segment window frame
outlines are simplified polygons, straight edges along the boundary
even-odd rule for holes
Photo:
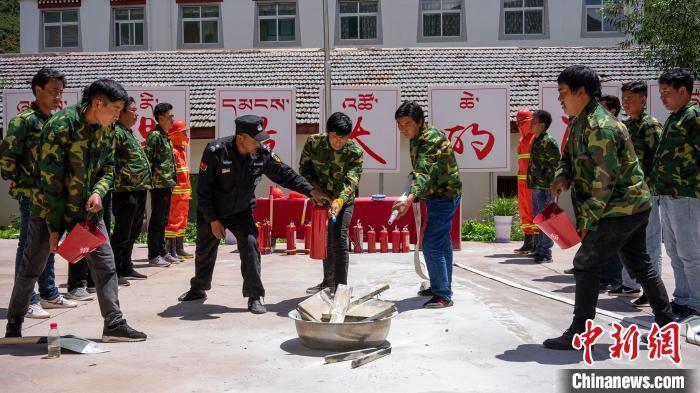
[[[381,6],[382,4],[382,0],[337,0],[336,3],[335,22],[334,35],[334,42],[336,46],[361,46],[382,45],[383,41],[382,18]],[[356,16],[358,19],[358,39],[342,39],[340,4],[343,2],[358,2],[358,12],[353,14],[347,13],[344,17],[349,17]],[[370,39],[359,39],[360,24],[359,19],[362,15],[367,16],[376,16],[377,23],[376,26],[376,38]],[[364,1],[376,1],[377,5],[377,13],[363,13],[359,12],[359,3]]]
[[[548,0],[542,0],[543,4],[542,7],[529,7],[525,6],[525,0],[523,0],[523,5],[520,7],[505,7],[505,0],[500,0],[499,34],[499,40],[535,40],[548,39],[550,38],[549,25],[549,13]],[[542,14],[542,33],[530,34],[525,34],[525,12],[528,10],[541,10]],[[509,12],[518,11],[522,11],[523,25],[523,34],[506,34],[505,12]]]
[[[420,43],[445,42],[463,42],[467,40],[466,27],[466,8],[465,0],[460,0],[461,8],[459,11],[460,19],[460,34],[455,36],[446,36],[442,35],[438,36],[424,36],[424,16],[426,13],[431,14],[441,14],[441,30],[443,30],[442,15],[446,13],[456,13],[458,12],[442,10],[436,11],[424,11],[422,8],[422,4],[424,0],[418,0],[418,21],[417,42]],[[441,1],[441,7],[442,5],[442,0]]]
[[[223,37],[222,8],[220,2],[210,3],[201,3],[178,3],[178,34],[177,49],[195,49],[218,48],[224,48]],[[217,43],[206,43],[202,42],[196,43],[184,43],[184,25],[185,21],[195,21],[199,21],[199,29],[200,41],[203,41],[203,36],[202,21],[217,21]],[[184,18],[183,13],[184,9],[189,7],[196,7],[200,8],[200,16],[197,18]],[[204,7],[218,7],[218,17],[201,17],[201,9]]]
[[[131,5],[126,5],[122,6],[112,6],[111,9],[110,38],[110,51],[123,51],[146,50],[148,49],[148,27],[147,20],[148,22],[147,7],[145,6]],[[139,45],[117,45],[117,40],[121,39],[117,35],[115,28],[117,23],[124,24],[137,23],[138,21],[133,21],[130,19],[127,21],[116,21],[116,11],[124,9],[143,9],[143,19],[140,21],[143,25],[143,44]]]
[[[39,46],[40,52],[66,52],[81,51],[82,49],[81,22],[80,24],[80,8],[70,7],[72,8],[44,9],[40,10],[40,17],[41,19],[39,25],[40,32],[39,37]],[[51,26],[56,26],[60,27],[61,37],[60,36],[61,46],[59,47],[46,47],[46,25]],[[77,40],[78,38],[77,46],[63,46],[63,25],[73,25],[77,26]],[[61,17],[60,22],[45,23],[45,16],[47,12],[59,12]],[[63,12],[67,11],[75,11],[77,16],[77,21],[64,23],[63,20]]]
[[[587,5],[585,0],[581,0],[582,9],[581,26],[581,38],[589,38],[612,37],[624,37],[624,33],[623,33],[618,30],[604,30],[605,25],[603,20],[601,20],[601,31],[589,31],[587,23],[587,15],[588,9],[595,8],[602,9],[606,0],[601,0],[601,5]]]
[[[288,41],[279,41],[279,19],[288,19],[292,19],[290,15],[284,15],[280,18],[279,11],[276,7],[276,16],[261,16],[259,10],[260,1],[255,1],[255,6],[254,13],[255,17],[254,34],[254,47],[262,48],[269,47],[296,47],[301,46],[301,16],[299,10],[299,5],[297,0],[280,0],[278,1],[270,1],[262,2],[262,4],[273,4],[277,6],[283,3],[295,4],[295,14],[293,18],[295,21],[295,39]],[[277,20],[277,24],[278,32],[276,41],[262,41],[260,38],[260,22],[263,20],[270,20],[272,19]]]

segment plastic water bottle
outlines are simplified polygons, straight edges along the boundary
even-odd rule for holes
[[[57,328],[57,323],[50,323],[50,331],[47,338],[48,354],[48,358],[51,359],[59,358],[61,354],[60,339],[60,335]]]

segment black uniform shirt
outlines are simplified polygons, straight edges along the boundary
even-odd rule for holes
[[[235,137],[231,136],[215,140],[209,143],[204,151],[201,161],[197,187],[198,208],[199,212],[207,222],[229,218],[239,213],[255,207],[255,188],[260,182],[263,174],[284,187],[303,194],[309,196],[313,186],[304,178],[298,174],[289,166],[281,162],[278,156],[268,150],[266,146],[262,147],[254,154],[241,155],[235,147]]]

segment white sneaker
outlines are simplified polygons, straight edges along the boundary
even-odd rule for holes
[[[79,301],[90,301],[94,299],[95,295],[91,294],[83,287],[78,287],[68,292],[65,296],[66,299],[74,300]]]
[[[50,317],[51,315],[46,311],[42,308],[41,304],[37,303],[38,304],[30,304],[30,305],[25,315],[25,318],[38,319],[46,319]]]
[[[41,306],[45,309],[66,308],[75,308],[78,304],[74,301],[66,299],[61,295],[58,295],[55,299],[49,300],[41,299],[40,302]]]

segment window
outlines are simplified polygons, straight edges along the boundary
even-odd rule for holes
[[[611,19],[606,17],[603,11],[605,0],[584,0],[584,7],[586,22],[586,32],[618,32],[618,30]]]
[[[423,37],[458,37],[462,35],[462,11],[463,9],[461,0],[421,0],[422,30]]]
[[[290,2],[279,2],[281,3],[258,4],[259,42],[291,42],[296,41],[297,19],[297,15],[296,3]]]
[[[144,8],[113,8],[114,20],[114,46],[120,48],[130,46],[144,46],[145,27]]]
[[[504,18],[504,35],[544,35],[544,21],[545,17],[544,8],[544,0],[503,0]]]
[[[339,1],[340,28],[340,40],[377,40],[378,34],[378,16],[379,10],[378,1]]]
[[[220,19],[219,5],[185,6],[181,6],[182,30],[183,44],[219,44],[220,27],[219,29]]]
[[[78,10],[73,9],[71,10],[43,11],[43,46],[46,49],[61,48],[75,48],[79,47],[79,35]]]

